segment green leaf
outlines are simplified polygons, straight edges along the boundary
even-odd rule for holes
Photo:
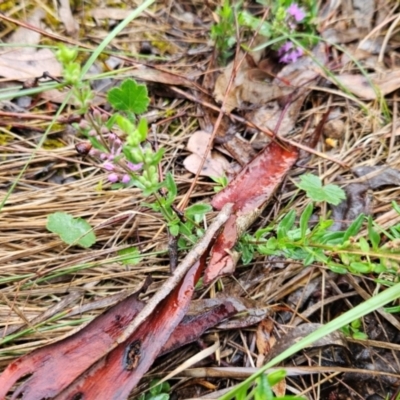
[[[370,215],[368,218],[368,236],[374,250],[378,249],[380,242],[380,236],[378,232],[373,228],[373,220]]]
[[[324,233],[320,238],[319,236],[319,242],[322,244],[335,245],[342,244],[343,242],[344,232],[342,231],[339,231],[335,232],[328,232]]]
[[[309,198],[314,201],[325,201],[333,205],[337,205],[346,198],[345,192],[341,188],[336,185],[330,184],[323,186],[320,178],[315,175],[311,174],[305,174],[300,177],[300,182],[296,184],[300,189],[304,190]]]
[[[120,261],[125,265],[137,265],[142,259],[142,257],[138,248],[136,247],[128,247],[130,248],[123,249],[118,251],[118,256],[122,256]]]
[[[189,207],[185,210],[185,215],[189,217],[191,217],[197,215],[202,215],[202,216],[211,211],[212,211],[212,209],[211,205],[202,203],[197,203],[199,204],[195,204]]]
[[[153,396],[149,397],[148,400],[169,400],[170,397],[169,394],[165,393],[160,393],[160,394]]]
[[[288,231],[292,228],[295,221],[296,215],[294,210],[290,210],[280,222],[277,227],[276,231],[278,240],[282,240],[282,239],[286,238],[287,234]]]
[[[143,118],[141,118],[137,127],[138,132],[140,141],[141,142],[145,141],[147,139],[148,129],[148,124],[147,119]]]
[[[300,218],[300,224],[301,238],[305,238],[308,228],[308,223],[313,211],[313,204],[311,203],[309,203],[303,212]]]
[[[268,382],[268,381],[267,377],[263,374],[256,380],[257,385],[255,390],[254,393],[254,400],[266,400],[273,399],[273,393]]]
[[[366,274],[370,273],[372,269],[371,265],[365,263],[359,262],[351,262],[350,265],[350,269],[355,273],[362,274]]]
[[[147,87],[144,85],[138,85],[135,81],[131,79],[127,79],[122,83],[120,87],[116,87],[108,91],[107,98],[112,107],[117,110],[131,112],[138,114],[142,113],[146,111],[149,103],[149,98],[147,92]]]
[[[329,269],[333,272],[338,274],[342,274],[343,275],[348,273],[348,270],[342,265],[330,262],[328,265]]]
[[[176,199],[177,193],[177,187],[176,183],[173,178],[172,174],[169,171],[166,175],[164,183],[165,186],[168,191],[167,195],[167,199],[170,204]]]
[[[361,237],[359,240],[360,249],[365,253],[369,253],[370,249],[370,247],[368,243],[365,238]]]
[[[351,325],[351,327],[358,330],[361,327],[362,323],[361,325],[361,320],[359,319],[355,319],[357,320],[352,321],[350,325]]]
[[[362,214],[360,214],[352,223],[345,232],[343,239],[343,242],[347,241],[349,238],[355,236],[359,231],[360,230],[364,220],[364,215]]]
[[[186,224],[180,224],[179,227],[179,231],[182,235],[189,236],[192,234],[192,228],[193,228],[192,224],[184,223]]]
[[[315,260],[315,258],[314,254],[310,253],[311,254],[308,254],[306,258],[305,257],[303,264],[304,262],[304,266],[308,266],[312,264]]]
[[[69,245],[73,245],[77,244],[85,248],[88,248],[96,242],[96,237],[92,229],[91,225],[81,218],[75,218],[71,215],[64,212],[57,212],[48,216],[46,226],[49,231],[58,234],[63,241]]]
[[[117,114],[115,118],[115,121],[120,129],[125,133],[129,135],[134,129],[134,125],[125,117],[119,114]]]
[[[362,332],[356,331],[358,332],[353,332],[353,334],[351,335],[354,339],[361,340],[366,340],[368,339],[368,335]]]
[[[400,206],[394,201],[392,201],[392,206],[395,211],[400,215]]]
[[[172,225],[173,224],[169,225],[169,231],[171,235],[175,237],[178,236],[180,229],[180,228],[179,224],[174,224]]]
[[[285,370],[281,369],[274,372],[269,373],[268,376],[268,382],[270,386],[274,386],[285,378],[287,374]]]
[[[153,154],[152,160],[150,164],[156,166],[158,165],[162,158],[165,152],[165,150],[164,148],[160,148],[158,151]]]

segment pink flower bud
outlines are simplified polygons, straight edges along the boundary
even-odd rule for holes
[[[113,171],[115,167],[113,163],[112,165],[112,163],[107,161],[107,163],[106,161],[103,165],[103,169],[104,168],[108,171]]]
[[[107,178],[108,178],[109,182],[114,183],[118,182],[119,178],[119,177],[116,173],[113,173],[109,174]]]
[[[121,182],[125,184],[129,183],[130,180],[130,176],[128,174],[124,174],[122,178]]]

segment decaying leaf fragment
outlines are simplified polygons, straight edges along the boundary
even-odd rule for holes
[[[360,178],[361,183],[351,183],[344,188],[346,195],[346,199],[336,206],[332,208],[332,219],[336,222],[329,228],[333,231],[345,230],[360,214],[370,215],[372,206],[372,190],[385,186],[400,186],[400,170],[395,169],[382,166],[360,166],[352,169],[353,174]]]
[[[276,343],[268,354],[265,361],[266,362],[274,358],[296,343],[300,340],[317,330],[324,325],[317,323],[306,323],[296,327],[291,330],[285,335],[280,338]],[[310,347],[338,346],[347,348],[347,343],[345,338],[343,334],[339,331],[335,331],[316,341]]]
[[[239,237],[258,217],[281,183],[286,175],[297,159],[298,155],[297,150],[286,148],[275,142],[271,142],[252,162],[250,162],[226,188],[214,196],[212,204],[215,209],[220,210],[226,203],[234,203],[234,212],[225,225],[223,231],[218,237],[212,251],[212,255],[204,276],[204,282],[209,283],[221,276],[233,272],[239,256],[232,251]]]
[[[4,399],[6,395],[16,381],[29,374],[33,374],[13,393],[12,399],[18,398],[21,393],[25,399],[52,398],[87,369],[92,363],[103,356],[125,325],[131,321],[144,306],[142,302],[138,300],[139,291],[128,297],[106,312],[101,315],[80,331],[60,341],[32,352],[12,362],[0,376],[0,399]]]
[[[381,72],[367,75],[367,77],[360,74],[346,74],[336,75],[333,80],[327,76],[327,79],[331,80],[333,84],[339,83],[348,90],[360,98],[367,100],[374,100],[382,96],[386,95],[400,88],[400,69],[396,69],[394,70]]]
[[[19,45],[23,43],[28,47],[19,48],[21,47],[8,48],[0,53],[0,76],[12,80],[22,81],[27,79],[40,77],[45,71],[54,76],[60,76],[62,73],[62,67],[51,50],[45,48],[37,50],[33,46],[39,43],[41,35],[26,28],[20,27],[9,38],[8,43]],[[29,24],[39,27],[41,22],[45,15],[42,9],[38,9],[33,12],[28,21]],[[32,44],[32,47],[27,46]]]
[[[202,131],[196,131],[191,135],[186,148],[193,153],[186,157],[183,163],[186,169],[194,174],[196,174],[202,162],[203,157],[206,156],[206,159],[200,173],[201,176],[216,177],[222,177],[230,167],[228,160],[220,153],[212,150],[207,156],[206,154],[208,143],[211,137],[209,133]]]
[[[217,78],[214,90],[214,97],[217,102],[221,102],[225,100],[224,106],[227,111],[231,111],[236,108],[238,108],[245,102],[259,105],[264,104],[285,94],[285,90],[277,85],[268,81],[270,76],[261,70],[251,67],[245,57],[237,72],[232,85],[226,97],[225,96],[227,88],[235,67],[238,61],[233,61],[227,66],[222,74]],[[243,55],[239,55],[238,59],[242,59]]]

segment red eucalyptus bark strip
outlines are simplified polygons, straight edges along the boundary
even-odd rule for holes
[[[30,399],[52,398],[79,376],[109,349],[122,330],[139,312],[144,306],[143,302],[138,300],[138,295],[147,287],[149,282],[146,282],[140,290],[120,302],[96,318],[80,331],[64,339],[29,353],[12,362],[0,376],[0,399],[4,399],[6,395],[17,380],[27,375],[32,374],[30,378],[20,385],[11,398],[14,399],[23,393],[23,400]]]
[[[234,272],[238,256],[232,251],[239,238],[253,223],[259,216],[287,174],[298,158],[298,151],[285,145],[284,146],[272,141],[254,160],[250,162],[226,188],[214,196],[212,204],[215,209],[220,210],[228,203],[233,203],[233,213],[225,225],[223,232],[219,235],[212,251],[212,257],[205,272],[204,283],[209,283],[219,277]]]

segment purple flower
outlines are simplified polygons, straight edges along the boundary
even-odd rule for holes
[[[291,42],[287,42],[283,45],[282,45],[278,51],[278,55],[280,56],[279,62],[287,64],[292,63],[294,62],[303,55],[303,49],[294,47],[292,43]]]
[[[127,163],[127,167],[132,171],[137,171],[141,169],[143,165],[142,163],[136,164],[134,164],[128,161]]]
[[[293,48],[293,46],[292,42],[288,41],[287,41],[279,48],[278,53],[279,56],[283,56],[286,53],[291,49]]]
[[[112,173],[108,175],[108,179],[111,183],[115,183],[118,182],[119,178],[119,177],[116,173]]]
[[[297,3],[292,3],[287,9],[287,13],[292,16],[295,20],[296,22],[300,22],[303,21],[306,15],[306,14],[303,8],[299,7]]]

